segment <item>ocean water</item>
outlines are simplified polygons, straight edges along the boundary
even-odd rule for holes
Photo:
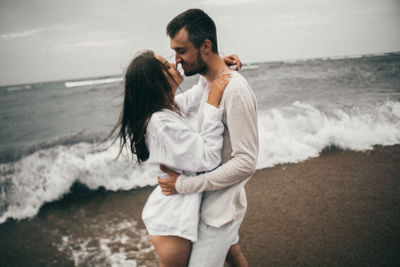
[[[119,117],[122,101],[122,77],[99,77],[90,79],[0,87],[0,224],[12,218],[17,220],[34,217],[44,204],[54,202],[70,192],[72,186],[78,183],[94,190],[101,188],[112,191],[128,190],[155,184],[157,179],[151,176],[146,165],[139,166],[133,162],[131,156],[126,152],[117,160],[118,142],[104,141]],[[372,149],[377,145],[385,146],[400,144],[400,52],[384,55],[337,59],[319,59],[285,62],[262,63],[247,65],[241,72],[247,79],[257,96],[258,106],[260,146],[258,169],[270,167],[282,163],[294,163],[318,156],[326,150],[337,149],[363,151]],[[72,250],[72,236],[64,235],[58,245],[59,250],[71,249],[76,265],[84,262],[88,249]],[[182,89],[188,88],[196,82],[196,76],[185,80]],[[118,222],[117,228],[132,227],[136,222]],[[105,258],[109,257],[107,244],[103,244]],[[83,247],[87,245],[84,241],[74,241],[75,246],[80,242]],[[105,243],[112,237],[107,237]]]

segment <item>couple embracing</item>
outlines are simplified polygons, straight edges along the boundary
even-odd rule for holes
[[[200,9],[190,9],[175,17],[167,26],[167,33],[170,38],[170,44],[175,53],[176,64],[170,63],[161,56],[147,50],[135,56],[125,74],[124,104],[120,119],[114,131],[118,129],[118,135],[121,141],[121,150],[126,144],[137,157],[139,163],[146,161],[155,172],[159,184],[150,195],[143,210],[142,217],[151,240],[158,254],[161,266],[193,266],[216,267],[223,266],[225,261],[234,266],[247,266],[247,262],[240,250],[238,230],[245,214],[247,203],[244,186],[255,170],[258,151],[257,113],[255,96],[247,82],[238,72],[232,70],[227,66],[236,64],[238,70],[242,65],[236,56],[221,58],[218,52],[216,27],[212,19]],[[181,94],[175,95],[183,79],[176,68],[180,63],[186,76],[201,74],[198,83]],[[189,126],[185,118],[189,110],[198,106],[196,118],[197,130]]]

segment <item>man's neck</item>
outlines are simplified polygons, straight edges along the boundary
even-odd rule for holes
[[[210,84],[212,82],[220,76],[223,72],[227,70],[227,67],[223,59],[217,54],[216,54],[211,57],[210,57],[208,62],[207,63],[207,72],[203,75],[207,80]]]

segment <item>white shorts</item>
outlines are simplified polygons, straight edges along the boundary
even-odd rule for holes
[[[199,225],[198,240],[194,242],[192,247],[189,264],[189,267],[221,267],[223,266],[228,252],[231,246],[239,242],[239,235],[238,233],[243,217],[217,228],[208,225],[201,221]]]

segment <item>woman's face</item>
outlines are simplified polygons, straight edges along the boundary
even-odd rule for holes
[[[183,78],[179,71],[177,69],[175,64],[171,63],[170,63],[163,57],[159,55],[155,55],[156,59],[158,60],[167,67],[169,73],[170,73],[174,80],[171,79],[170,75],[167,75],[165,72],[165,75],[172,89],[173,93],[174,96],[179,85],[183,82]]]

